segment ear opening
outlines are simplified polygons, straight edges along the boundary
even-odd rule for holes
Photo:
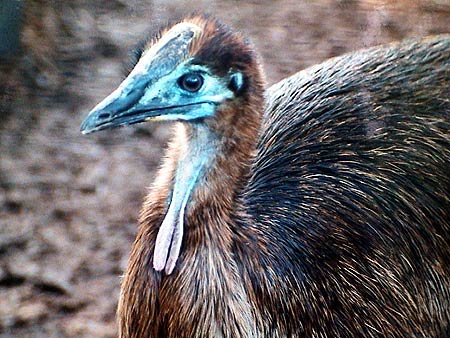
[[[230,81],[228,86],[230,90],[234,91],[232,92],[238,93],[241,91],[244,86],[244,75],[240,72],[235,72],[237,73],[233,73],[230,77]]]

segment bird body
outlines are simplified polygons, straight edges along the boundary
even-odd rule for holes
[[[117,90],[95,108],[81,127],[86,132],[150,120],[175,121],[173,137],[160,170],[142,209],[138,230],[122,285],[118,311],[121,338],[189,337],[445,337],[449,329],[450,270],[448,257],[450,252],[450,36],[432,37],[373,48],[338,57],[298,73],[265,90],[262,71],[252,47],[238,34],[211,18],[190,17],[167,29],[157,38],[146,45],[134,69]]]

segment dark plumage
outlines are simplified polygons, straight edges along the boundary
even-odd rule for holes
[[[123,284],[118,312],[121,337],[446,337],[449,331],[450,267],[450,36],[440,36],[377,47],[338,57],[298,73],[264,91],[261,69],[251,46],[239,35],[212,19],[194,17],[183,20],[190,25],[164,31],[161,36],[172,37],[166,45],[155,41],[146,47],[154,61],[145,61],[145,51],[137,68],[167,72],[156,77],[149,71],[131,73],[119,89],[92,111],[81,128],[86,132],[152,119],[179,121],[168,154],[142,210],[139,229]],[[127,88],[141,85],[142,80],[146,86],[137,99],[135,91],[127,95]],[[191,75],[190,84],[202,86],[184,88],[179,76]],[[163,66],[159,66],[161,52],[170,55]],[[177,46],[177,54],[170,52],[171,43]],[[165,235],[166,227],[174,234]]]

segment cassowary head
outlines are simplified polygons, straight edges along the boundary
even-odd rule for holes
[[[215,20],[204,17],[196,16],[184,20],[164,30],[156,37],[143,44],[143,49],[138,53],[139,57],[135,66],[118,88],[95,107],[82,124],[81,129],[85,134],[104,129],[147,121],[195,121],[216,116],[218,111],[235,111],[229,108],[246,101],[257,99],[261,101],[262,91],[260,78],[257,60],[252,48],[241,36]]]

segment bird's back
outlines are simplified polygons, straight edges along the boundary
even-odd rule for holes
[[[257,152],[249,181],[242,195],[244,214],[241,226],[252,230],[254,242],[262,249],[251,253],[241,252],[245,266],[262,266],[250,272],[253,287],[261,300],[260,307],[272,316],[273,332],[277,332],[277,326],[292,334],[304,333],[316,336],[382,336],[403,337],[407,334],[418,337],[443,336],[449,323],[450,247],[450,35],[420,40],[410,40],[384,47],[378,47],[332,59],[294,75],[269,88],[266,94],[267,106]],[[279,276],[271,291],[261,285],[270,284],[270,275]],[[292,318],[298,318],[301,324],[293,323]]]

